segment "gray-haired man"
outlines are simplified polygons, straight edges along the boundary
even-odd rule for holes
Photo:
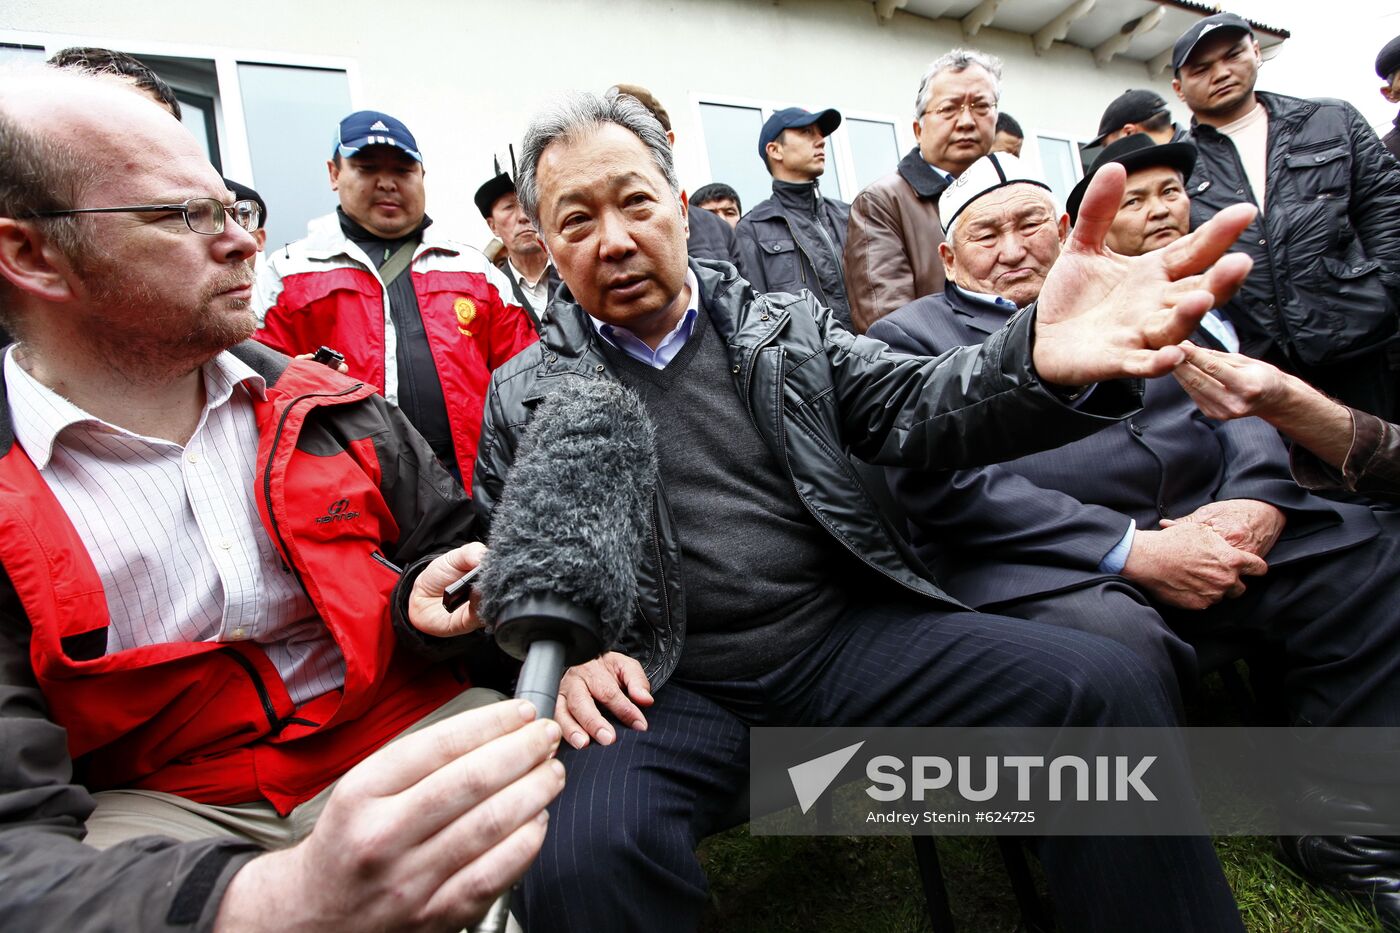
[[[987,343],[936,360],[889,354],[881,344],[849,334],[809,294],[758,296],[726,266],[686,260],[685,213],[664,132],[638,104],[579,95],[536,117],[526,134],[517,185],[522,203],[546,241],[564,282],[540,341],[494,375],[473,485],[475,506],[489,519],[536,398],[564,378],[615,379],[640,393],[656,425],[660,482],[651,521],[654,544],[638,567],[638,613],[614,651],[565,673],[556,715],[569,745],[560,756],[570,776],[543,852],[526,878],[522,908],[527,930],[693,930],[705,902],[705,880],[692,850],[734,803],[747,778],[748,729],[755,725],[1162,725],[1170,720],[1170,700],[1127,650],[1095,636],[963,611],[908,562],[841,450],[873,462],[952,465],[994,461],[1085,435],[1137,404],[1122,383],[1100,383],[1087,398],[1074,388],[1103,379],[1165,372],[1181,358],[1175,346],[1212,300],[1206,291],[1187,299],[1176,280],[1220,257],[1250,213],[1240,208],[1197,233],[1187,261],[1170,273],[1158,258],[1106,262],[1089,234],[1079,236],[1036,311],[1021,315]],[[1038,847],[1065,923],[1075,929],[1239,930],[1239,921],[1208,842],[1199,838],[1048,838]],[[1226,257],[1202,284],[1223,295],[1244,275],[1243,264]],[[1090,195],[1099,213],[1118,197],[1111,174]],[[1083,297],[1110,294],[1125,275],[1134,308]]]
[[[870,185],[852,201],[844,260],[853,330],[863,334],[876,320],[921,297],[943,291],[945,279],[937,245],[944,240],[938,213],[938,198],[947,185],[991,149],[995,138],[1001,62],[996,57],[968,49],[955,49],[932,62],[921,79],[917,93],[913,128],[918,145],[900,161],[895,171]]]

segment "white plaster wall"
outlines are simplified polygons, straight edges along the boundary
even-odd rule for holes
[[[1150,80],[1143,64],[1119,60],[1099,69],[1086,51],[1061,44],[1036,57],[1027,36],[986,29],[969,42],[953,20],[932,21],[900,12],[882,25],[868,0],[338,0],[248,0],[234,5],[196,0],[148,0],[119,4],[108,0],[3,0],[0,4],[0,41],[8,41],[4,31],[41,32],[137,51],[139,43],[223,47],[282,55],[342,57],[358,63],[351,89],[355,106],[385,110],[403,119],[416,133],[429,169],[429,210],[441,221],[457,224],[473,243],[488,237],[470,196],[490,172],[491,155],[519,138],[531,112],[563,88],[602,90],[619,80],[646,85],[670,111],[677,135],[676,156],[682,183],[690,189],[709,182],[696,99],[706,95],[773,100],[815,108],[889,113],[900,117],[903,143],[911,143],[913,97],[926,62],[955,45],[971,44],[1006,60],[1002,105],[1029,131],[1091,137],[1105,103],[1129,87],[1153,87],[1175,103],[1168,79]]]

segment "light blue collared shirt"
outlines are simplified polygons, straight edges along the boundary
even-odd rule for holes
[[[628,329],[609,324],[589,316],[595,328],[603,338],[630,357],[655,369],[664,369],[680,352],[692,334],[698,314],[699,287],[697,279],[692,270],[687,269],[685,282],[690,292],[688,305],[680,321],[663,339],[654,350]]]
[[[958,288],[963,294],[986,303],[992,304],[1004,310],[1014,313],[1019,310],[1018,306],[1013,302],[1000,296],[992,294],[974,292],[970,290],[958,286]]]
[[[938,175],[944,179],[950,184],[956,180],[955,176],[948,172],[924,160],[926,164]]]

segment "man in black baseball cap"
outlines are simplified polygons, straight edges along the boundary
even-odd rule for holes
[[[1179,130],[1173,121],[1166,101],[1155,91],[1144,89],[1129,89],[1113,100],[1104,111],[1099,124],[1097,136],[1088,143],[1089,147],[1109,145],[1126,136],[1138,133],[1146,133],[1157,143],[1175,142],[1185,135],[1185,130]]]
[[[1386,83],[1380,89],[1382,96],[1391,103],[1400,104],[1400,36],[1397,36],[1385,45],[1378,55],[1376,62],[1376,72]],[[1397,114],[1393,127],[1382,140],[1386,148],[1400,161],[1400,114]]]
[[[807,289],[848,328],[851,323],[843,260],[850,209],[847,203],[821,195],[818,182],[826,166],[825,139],[841,124],[842,116],[834,109],[811,112],[797,106],[776,111],[763,125],[758,140],[758,152],[773,179],[771,196],[751,209],[734,230],[744,265],[744,272],[757,292],[796,292]]]
[[[761,160],[773,175],[773,167],[767,147],[771,143],[779,143],[779,148],[772,156],[781,165],[783,161],[782,145],[785,132],[790,129],[799,130],[816,126],[816,138],[824,139],[837,129],[842,121],[840,113],[832,108],[813,113],[799,107],[791,107],[774,112],[762,127],[758,143],[758,150]],[[809,171],[804,162],[800,165],[794,161],[793,154],[789,152],[787,171]],[[810,155],[809,160],[824,161],[824,145],[811,147],[821,151],[820,157]],[[821,171],[817,171],[812,177],[820,176]]]
[[[1209,36],[1223,36],[1228,35],[1237,38],[1242,34],[1254,37],[1253,28],[1249,22],[1236,14],[1228,12],[1222,12],[1201,19],[1183,33],[1173,46],[1172,62],[1173,72],[1177,74],[1199,44]]]
[[[1349,103],[1328,99],[1307,100],[1255,90],[1262,57],[1250,23],[1235,14],[1222,13],[1200,19],[1178,39],[1173,49],[1174,89],[1194,114],[1190,136],[1200,153],[1189,191],[1196,226],[1230,204],[1249,201],[1261,210],[1237,246],[1255,261],[1246,283],[1224,310],[1238,329],[1243,350],[1299,377],[1352,406],[1400,422],[1400,371],[1391,348],[1400,342],[1400,225],[1400,164],[1387,152],[1366,120]]]

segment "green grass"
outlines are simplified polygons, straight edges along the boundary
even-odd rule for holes
[[[711,902],[701,929],[707,933],[908,933],[930,930],[912,848],[907,837],[830,837],[750,836],[747,825],[706,840],[699,852],[711,884]],[[1335,898],[1299,879],[1274,858],[1272,840],[1255,837],[1217,838],[1216,848],[1250,933],[1372,933],[1381,929],[1373,915],[1355,900]],[[1016,930],[1019,917],[994,838],[987,837],[940,838],[938,848],[959,933],[989,933]]]

